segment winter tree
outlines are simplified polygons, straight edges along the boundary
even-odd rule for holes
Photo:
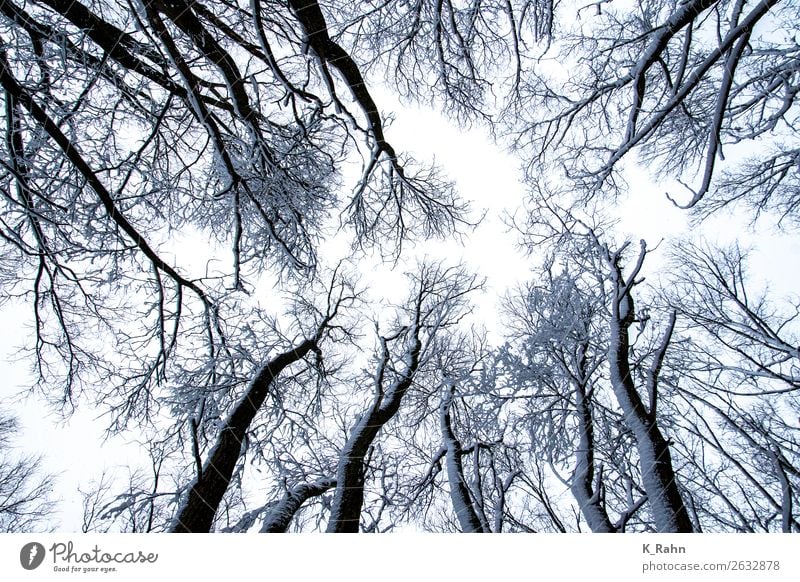
[[[170,453],[192,451],[196,468],[188,497],[181,502],[174,529],[207,531],[234,473],[245,437],[276,377],[293,363],[321,367],[323,340],[346,330],[331,320],[354,298],[341,280],[324,289],[315,284],[320,267],[318,248],[336,215],[341,217],[356,248],[374,245],[393,255],[407,238],[446,235],[466,224],[465,208],[435,167],[423,167],[394,149],[384,132],[384,121],[355,61],[330,35],[317,2],[271,3],[256,1],[246,6],[172,2],[113,3],[47,2],[3,4],[1,71],[5,128],[3,146],[3,253],[15,259],[15,269],[3,272],[4,292],[31,306],[35,335],[30,344],[42,393],[66,411],[90,398],[107,408],[110,434],[130,429],[163,433],[162,422],[173,422],[162,441]],[[301,296],[319,294],[320,300],[294,301],[296,319],[283,329],[273,320],[281,313],[258,299],[273,281]],[[349,195],[342,196],[342,162],[360,158],[364,166]],[[173,244],[181,238],[211,241],[200,263]]]
[[[675,272],[664,293],[679,315],[686,339],[670,365],[681,372],[671,374],[676,403],[685,403],[688,413],[681,417],[686,436],[678,440],[697,467],[698,497],[693,504],[713,529],[741,531],[798,531],[797,510],[798,487],[797,392],[798,341],[796,324],[797,308],[796,303],[783,301],[753,283],[746,253],[738,246],[720,248],[683,242],[674,249]]]
[[[577,502],[582,518],[591,531],[607,533],[624,530],[646,500],[635,463],[633,451],[635,446],[621,414],[609,396],[607,367],[608,337],[608,312],[603,293],[587,279],[586,273],[571,273],[572,263],[557,263],[555,256],[536,281],[529,283],[508,298],[506,309],[510,325],[509,343],[501,350],[499,364],[504,371],[506,399],[527,403],[515,413],[517,425],[526,425],[530,447],[541,461],[543,471],[551,472],[567,484]],[[570,473],[566,478],[559,474],[566,468]],[[610,512],[613,506],[617,513],[612,520]]]
[[[30,531],[36,529],[50,529],[49,518],[56,504],[52,494],[54,485],[52,477],[42,472],[40,458],[19,454],[14,446],[15,434],[19,431],[18,420],[0,411],[0,531],[5,533]]]
[[[19,340],[33,364],[32,394],[61,416],[93,406],[109,438],[137,443],[141,463],[111,474],[86,476],[83,531],[191,532],[388,531],[407,526],[432,531],[798,531],[797,306],[753,287],[743,251],[676,241],[670,277],[643,276],[666,255],[643,231],[625,239],[595,215],[621,213],[612,204],[639,185],[625,183],[628,168],[643,164],[702,230],[711,214],[731,206],[794,227],[798,219],[798,4],[795,0],[499,1],[372,1],[11,0],[0,2],[0,81],[4,135],[0,143],[0,305],[26,311],[30,331]],[[479,290],[502,292],[456,259],[435,257],[434,240],[464,239],[480,221],[440,168],[399,149],[379,97],[388,89],[409,102],[434,107],[462,127],[479,126],[518,156],[531,197],[510,222],[520,231],[533,276],[507,295],[497,316],[472,304]],[[0,461],[0,521],[11,530],[45,527],[52,483],[31,456]],[[361,276],[374,263],[409,275],[396,289],[368,288]]]
[[[795,1],[765,0],[650,0],[636,4],[611,2],[579,2],[561,6],[560,16],[568,12],[576,19],[560,30],[550,52],[568,69],[551,72],[544,68],[526,71],[508,124],[518,146],[525,151],[531,180],[548,173],[562,174],[584,199],[626,192],[624,160],[639,161],[659,179],[670,178],[677,181],[667,194],[679,207],[696,208],[701,215],[735,203],[750,208],[754,217],[767,210],[790,223],[796,221],[798,147],[795,127],[798,111],[796,83],[797,41],[794,29],[800,7]]]
[[[364,411],[359,414],[341,451],[336,476],[336,485],[327,532],[358,532],[364,496],[365,461],[373,442],[381,429],[398,411],[407,393],[417,384],[417,376],[431,366],[431,360],[440,348],[437,339],[462,318],[469,305],[467,296],[481,287],[478,279],[461,268],[446,268],[437,264],[421,264],[417,273],[411,275],[413,291],[391,331],[385,335],[379,331],[379,343],[372,380],[374,396]]]

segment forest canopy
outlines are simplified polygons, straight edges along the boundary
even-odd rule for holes
[[[117,472],[85,476],[82,531],[191,532],[384,532],[404,528],[441,532],[800,532],[800,302],[762,283],[755,254],[742,240],[719,244],[712,223],[722,216],[744,217],[756,240],[779,229],[788,250],[800,223],[800,143],[797,131],[800,82],[800,3],[793,0],[502,0],[220,0],[0,0],[0,75],[3,137],[0,141],[0,306],[26,314],[17,344],[33,372],[24,395],[58,418],[91,409],[110,440],[138,444],[138,458]],[[433,108],[461,129],[481,128],[514,157],[525,193],[512,213],[464,197],[435,159],[419,159],[396,144],[380,95],[393,94],[405,103]],[[0,527],[7,532],[58,528],[51,515],[58,483],[35,452],[19,454],[9,443],[20,422],[3,412],[0,418]],[[509,290],[435,249],[503,220],[529,267]],[[683,212],[694,228],[655,245],[644,227],[626,239],[616,226],[627,200],[656,191]],[[393,273],[392,288],[364,283],[374,262]],[[497,314],[475,307],[488,292]],[[6,411],[16,393],[11,386],[2,394]]]

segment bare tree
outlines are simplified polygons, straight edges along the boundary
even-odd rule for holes
[[[186,532],[209,531],[219,504],[226,491],[242,448],[245,436],[253,420],[266,400],[271,384],[287,367],[302,360],[309,354],[315,354],[318,359],[322,358],[320,345],[325,337],[330,334],[334,321],[341,309],[356,300],[356,294],[350,286],[334,277],[328,294],[326,310],[320,314],[320,321],[311,335],[294,344],[291,348],[272,357],[256,370],[245,391],[231,411],[201,468],[198,458],[197,477],[179,511],[171,531]]]
[[[798,486],[797,402],[793,396],[797,390],[797,306],[792,303],[774,301],[767,289],[759,290],[750,278],[747,254],[737,244],[726,249],[682,241],[674,249],[674,273],[664,291],[665,298],[681,314],[686,340],[672,365],[682,371],[674,376],[678,398],[686,402],[692,414],[684,415],[684,427],[690,435],[682,439],[691,459],[699,466],[698,480],[704,490],[712,492],[706,518],[712,527],[745,531],[797,531],[796,505]]]
[[[28,305],[36,388],[61,413],[96,404],[110,436],[132,436],[141,444],[142,465],[101,479],[85,492],[84,531],[390,531],[408,523],[434,531],[597,531],[798,530],[798,452],[796,430],[798,371],[797,305],[779,308],[750,288],[742,251],[681,246],[679,274],[660,295],[641,286],[647,247],[615,242],[603,222],[574,218],[625,189],[622,170],[632,157],[687,186],[688,194],[670,193],[676,204],[704,214],[741,202],[790,224],[798,219],[797,44],[793,27],[800,13],[795,0],[648,0],[638,3],[515,0],[383,2],[375,1],[0,0],[0,297]],[[536,210],[527,214],[524,245],[546,259],[536,278],[507,301],[501,348],[464,332],[470,295],[484,284],[464,268],[423,261],[409,276],[411,293],[399,307],[369,300],[326,248],[334,233],[343,234],[354,253],[371,252],[399,266],[406,242],[461,234],[471,226],[468,207],[436,165],[417,161],[396,148],[375,87],[390,78],[401,96],[436,105],[457,120],[507,132],[525,157]],[[52,486],[35,457],[0,457],[0,523],[17,530],[41,526]],[[375,332],[365,333],[358,313],[374,308]]]
[[[444,235],[465,224],[464,209],[449,183],[431,166],[416,173],[386,139],[383,118],[364,84],[356,62],[331,39],[317,2],[293,3],[289,7],[255,0],[246,8],[226,4],[213,11],[200,2],[68,2],[45,0],[24,5],[2,3],[3,49],[0,59],[5,135],[0,152],[3,200],[2,245],[19,263],[18,274],[3,284],[10,293],[30,298],[36,327],[34,351],[43,384],[63,386],[63,404],[72,405],[74,396],[115,366],[84,331],[118,337],[131,366],[121,388],[136,402],[163,384],[168,363],[193,330],[205,335],[210,359],[219,363],[227,352],[222,314],[265,276],[312,275],[318,263],[317,246],[333,215],[344,215],[358,246],[376,242],[394,254],[407,237]],[[226,259],[217,251],[206,258],[216,264],[202,273],[181,259],[175,264],[170,240],[177,233],[205,237],[230,249]],[[365,156],[363,172],[349,200],[340,200],[339,165],[350,152]],[[138,312],[131,325],[122,324],[119,312]],[[142,306],[141,297],[158,298]],[[278,55],[272,47],[285,42]]]
[[[37,531],[41,528],[50,528],[48,521],[55,506],[55,501],[52,496],[54,479],[42,471],[41,458],[28,455],[20,455],[15,452],[12,444],[15,435],[19,430],[19,425],[15,418],[0,411],[0,531],[8,533]]]
[[[565,68],[550,76],[543,67],[526,73],[520,107],[512,108],[509,126],[519,147],[528,148],[532,181],[546,168],[564,172],[585,198],[625,189],[621,163],[636,156],[656,175],[672,177],[685,185],[686,192],[669,194],[678,206],[709,212],[740,200],[758,213],[771,209],[794,223],[798,199],[796,122],[798,106],[795,77],[797,46],[792,30],[798,17],[798,3],[775,0],[650,0],[622,7],[610,2],[579,3],[561,6],[579,17],[571,25],[562,17],[565,28],[551,47]],[[724,149],[733,161],[725,162]]]
[[[379,334],[379,343],[372,380],[374,394],[368,406],[358,417],[341,451],[336,480],[337,484],[327,530],[331,532],[358,532],[364,496],[365,461],[371,446],[381,429],[397,413],[406,394],[412,387],[419,372],[426,367],[438,348],[437,336],[446,333],[448,328],[458,323],[468,309],[467,296],[481,286],[476,276],[470,274],[462,267],[448,268],[432,263],[422,263],[417,272],[410,274],[414,289],[406,304],[402,306],[392,332],[385,335]]]
[[[679,388],[674,402],[682,408],[683,414],[671,428],[677,436],[675,446],[682,450],[682,458],[689,461],[681,473],[691,499],[689,505],[703,531],[735,531],[742,532],[799,531],[795,507],[798,494],[797,444],[796,429],[784,418],[786,410],[769,401],[750,403],[713,393],[713,387],[692,382],[686,387]]]
[[[432,464],[438,468],[443,463],[451,509],[458,523],[458,531],[466,533],[489,533],[502,531],[515,507],[509,507],[507,502],[513,491],[520,471],[517,455],[506,444],[504,427],[497,417],[498,409],[487,395],[494,376],[492,360],[483,329],[474,329],[468,334],[452,335],[439,354],[437,367],[441,375],[441,395],[435,420],[438,425],[435,429],[440,434],[441,446],[434,457]]]
[[[623,272],[622,255],[626,245],[613,253],[607,248],[603,251],[609,268],[611,313],[609,324],[609,364],[611,385],[624,415],[625,422],[634,434],[639,454],[643,483],[657,529],[663,532],[693,532],[693,526],[679,491],[668,442],[658,425],[657,407],[659,400],[659,385],[663,360],[671,341],[676,319],[674,312],[670,317],[650,364],[643,374],[647,405],[635,382],[630,360],[630,328],[636,320],[636,315],[632,293],[635,285],[639,283],[639,273],[646,255],[646,246],[642,240],[639,254],[634,267],[626,276]]]
[[[462,457],[464,453],[463,447],[453,431],[450,411],[455,390],[455,384],[451,380],[445,384],[445,390],[440,407],[440,423],[445,452],[445,460],[451,500],[462,531],[466,533],[484,533],[488,531],[476,512],[465,478]]]
[[[798,305],[792,302],[778,303],[769,296],[765,290],[758,290],[750,280],[747,253],[738,244],[725,248],[716,248],[687,241],[678,244],[674,251],[673,264],[680,267],[667,286],[667,299],[684,318],[688,327],[701,332],[711,342],[695,346],[702,354],[702,368],[706,373],[719,376],[719,386],[727,385],[730,394],[757,395],[767,392],[790,393],[800,388],[800,341],[797,332]]]
[[[345,8],[340,14],[343,39],[359,49],[369,63],[391,77],[402,96],[425,102],[432,102],[460,121],[479,120],[492,123],[491,111],[497,98],[496,86],[515,94],[522,81],[531,48],[541,41],[547,41],[551,36],[554,24],[553,15],[555,3],[551,0],[497,0],[463,3],[449,1],[422,0],[415,2],[366,2],[356,11]]]
[[[603,293],[591,279],[570,261],[553,256],[537,274],[537,280],[522,287],[507,298],[505,310],[509,341],[499,354],[508,397],[525,402],[525,407],[518,412],[521,422],[527,423],[533,453],[557,475],[561,467],[569,469],[571,476],[562,479],[569,487],[590,530],[596,532],[624,531],[647,498],[642,494],[635,465],[630,463],[633,444],[622,417],[604,393],[609,381],[604,371],[608,353],[607,310]],[[609,514],[612,509],[619,512],[619,519],[613,522]]]
[[[693,528],[679,489],[668,441],[660,427],[659,392],[663,362],[671,343],[676,319],[675,312],[665,314],[668,322],[662,332],[653,330],[649,307],[635,309],[634,289],[642,283],[641,273],[648,250],[642,239],[633,267],[626,273],[625,264],[630,242],[624,242],[615,249],[603,240],[610,237],[602,215],[584,220],[576,210],[565,210],[543,198],[539,198],[540,212],[531,213],[527,225],[521,228],[523,243],[531,250],[553,245],[559,255],[566,258],[564,270],[568,298],[571,280],[580,280],[587,297],[602,298],[603,328],[602,335],[608,372],[607,381],[621,416],[622,422],[635,441],[642,484],[656,530],[692,532]],[[580,333],[586,324],[585,317],[574,317],[575,308],[565,309],[559,303],[559,293],[554,293],[555,300],[545,302],[542,311],[553,311],[556,323],[561,323],[564,337]],[[567,357],[580,356],[581,342],[572,340],[566,343]],[[580,365],[566,365],[568,376],[580,373]],[[629,492],[629,510],[638,505]],[[556,350],[565,343],[559,339],[555,339]],[[579,306],[587,301],[577,294]],[[639,329],[632,338],[635,323]],[[545,332],[549,322],[545,318]]]
[[[29,3],[4,2],[0,7],[0,82],[5,136],[0,145],[0,244],[17,268],[1,272],[4,292],[30,304],[34,334],[30,344],[42,393],[67,412],[84,401],[96,401],[106,415],[110,435],[135,427],[138,432],[160,433],[167,450],[150,455],[162,472],[131,480],[136,500],[104,507],[137,512],[192,483],[180,504],[173,529],[208,532],[228,499],[238,505],[245,457],[260,450],[246,446],[265,416],[286,419],[285,409],[264,410],[271,389],[301,381],[289,368],[296,366],[325,377],[321,342],[348,334],[333,318],[353,297],[328,287],[327,306],[315,311],[327,294],[312,281],[322,268],[317,249],[337,215],[349,231],[354,247],[376,246],[395,257],[407,238],[448,235],[466,225],[465,206],[435,166],[420,165],[394,149],[386,134],[384,120],[355,59],[338,44],[317,1],[281,3],[263,0],[210,7],[200,2],[69,2],[45,0]],[[296,295],[297,320],[284,330],[276,322],[281,305],[265,305],[263,288],[274,283]],[[310,470],[293,469],[275,484],[287,494],[302,483],[326,477],[324,462]],[[360,159],[364,165],[350,196],[342,196],[341,163]],[[208,251],[200,265],[180,248],[180,238]],[[136,512],[136,531],[146,527]]]
[[[509,427],[499,418],[500,408],[490,394],[495,368],[484,330],[477,328],[467,332],[457,331],[440,336],[432,367],[417,376],[418,389],[409,395],[409,402],[400,411],[392,429],[392,439],[382,448],[391,450],[397,468],[394,478],[399,482],[390,501],[393,507],[392,518],[399,522],[408,522],[432,532],[493,532],[525,530],[520,514],[526,500],[522,491],[522,453],[510,444]]]

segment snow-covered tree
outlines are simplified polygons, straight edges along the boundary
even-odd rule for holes
[[[21,339],[34,367],[34,393],[62,415],[93,405],[109,436],[138,442],[142,465],[103,476],[84,488],[84,531],[388,531],[407,525],[433,531],[797,531],[798,527],[798,308],[754,292],[743,252],[678,243],[670,277],[642,282],[654,250],[619,240],[598,217],[628,188],[626,169],[639,162],[667,184],[671,199],[698,219],[735,204],[795,227],[798,220],[798,2],[794,0],[593,0],[369,1],[316,0],[5,0],[0,3],[0,304],[27,309],[30,333]],[[409,260],[430,241],[467,236],[477,220],[440,168],[403,152],[392,138],[391,115],[380,108],[383,90],[437,108],[458,123],[480,125],[520,157],[531,193],[521,229],[534,277],[509,294],[491,333],[478,330],[492,312],[472,313],[471,294],[483,287],[482,278],[454,262]],[[52,481],[36,475],[36,457],[2,457],[0,475],[0,522],[14,529],[40,527]],[[372,260],[410,270],[404,302],[359,285],[359,272]],[[28,491],[31,504],[15,502],[17,491]]]
[[[798,406],[798,367],[797,304],[779,299],[767,288],[759,288],[752,280],[747,254],[738,244],[727,248],[681,242],[673,248],[673,272],[662,294],[679,315],[679,332],[685,337],[671,361],[672,405],[683,408],[687,413],[675,417],[684,436],[676,438],[685,455],[697,468],[692,477],[696,484],[693,505],[711,529],[726,531],[798,531],[797,502],[800,489],[798,481],[800,461],[797,432]]]
[[[388,332],[378,331],[378,346],[371,378],[373,395],[368,405],[357,417],[339,454],[339,462],[336,474],[336,487],[327,528],[328,532],[358,532],[364,498],[365,464],[371,447],[381,429],[397,414],[407,393],[413,389],[418,376],[430,372],[430,368],[441,345],[439,338],[460,321],[469,309],[469,295],[481,287],[479,279],[462,267],[447,267],[433,263],[421,263],[417,272],[410,274],[412,290],[407,302],[401,306],[396,321]]]
[[[585,200],[629,191],[623,171],[627,160],[641,162],[656,178],[677,180],[667,195],[680,207],[696,208],[701,216],[738,202],[756,215],[772,210],[789,223],[797,223],[798,164],[796,67],[798,50],[795,30],[800,4],[791,0],[648,0],[636,3],[598,2],[562,3],[555,19],[563,24],[549,50],[564,66],[560,68],[533,67],[525,72],[514,108],[510,108],[508,126],[526,157],[532,183],[543,174],[562,174]]]
[[[0,533],[23,532],[38,529],[50,529],[49,519],[56,504],[52,494],[55,482],[52,476],[44,473],[41,467],[41,459],[30,455],[20,454],[19,443],[14,442],[16,434],[19,430],[18,420],[0,410]]]

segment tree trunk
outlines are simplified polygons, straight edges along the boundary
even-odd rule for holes
[[[446,389],[440,408],[440,422],[446,453],[446,464],[450,495],[457,518],[463,533],[487,533],[474,509],[468,488],[465,482],[461,457],[463,453],[462,448],[452,429],[450,414],[450,409],[455,388],[451,383]]]
[[[285,533],[293,517],[304,503],[309,499],[323,494],[336,484],[335,479],[324,479],[313,483],[304,483],[293,488],[273,507],[260,529],[260,533]]]
[[[692,533],[694,528],[678,489],[668,444],[658,426],[655,415],[656,395],[654,383],[651,392],[650,412],[647,410],[633,382],[629,362],[629,339],[628,330],[634,319],[633,300],[630,294],[632,285],[625,286],[619,285],[612,309],[609,350],[610,377],[613,390],[624,415],[624,422],[633,433],[637,446],[643,483],[651,509],[656,528],[660,532]],[[666,350],[666,343],[661,347]]]
[[[340,454],[340,459],[336,477],[337,485],[332,504],[331,513],[326,531],[330,533],[355,533],[359,531],[360,514],[363,505],[365,470],[364,460],[371,445],[380,430],[396,413],[399,409],[402,398],[409,387],[419,364],[421,346],[416,328],[411,334],[413,342],[406,354],[407,367],[404,373],[390,387],[384,394],[382,386],[383,372],[388,361],[388,351],[384,342],[384,358],[379,367],[376,382],[377,395],[370,407],[362,414],[352,431]]]
[[[590,529],[596,533],[612,533],[617,530],[612,524],[600,497],[599,491],[594,491],[594,442],[593,421],[589,404],[586,393],[585,386],[578,384],[575,388],[575,397],[578,420],[579,442],[575,452],[576,462],[571,490]]]
[[[265,400],[272,381],[288,366],[300,360],[316,346],[316,340],[309,338],[291,350],[279,355],[262,367],[239,402],[234,409],[222,430],[203,467],[191,488],[171,528],[172,533],[210,532],[214,516],[227,489],[235,467],[241,453],[242,442],[253,419]]]

